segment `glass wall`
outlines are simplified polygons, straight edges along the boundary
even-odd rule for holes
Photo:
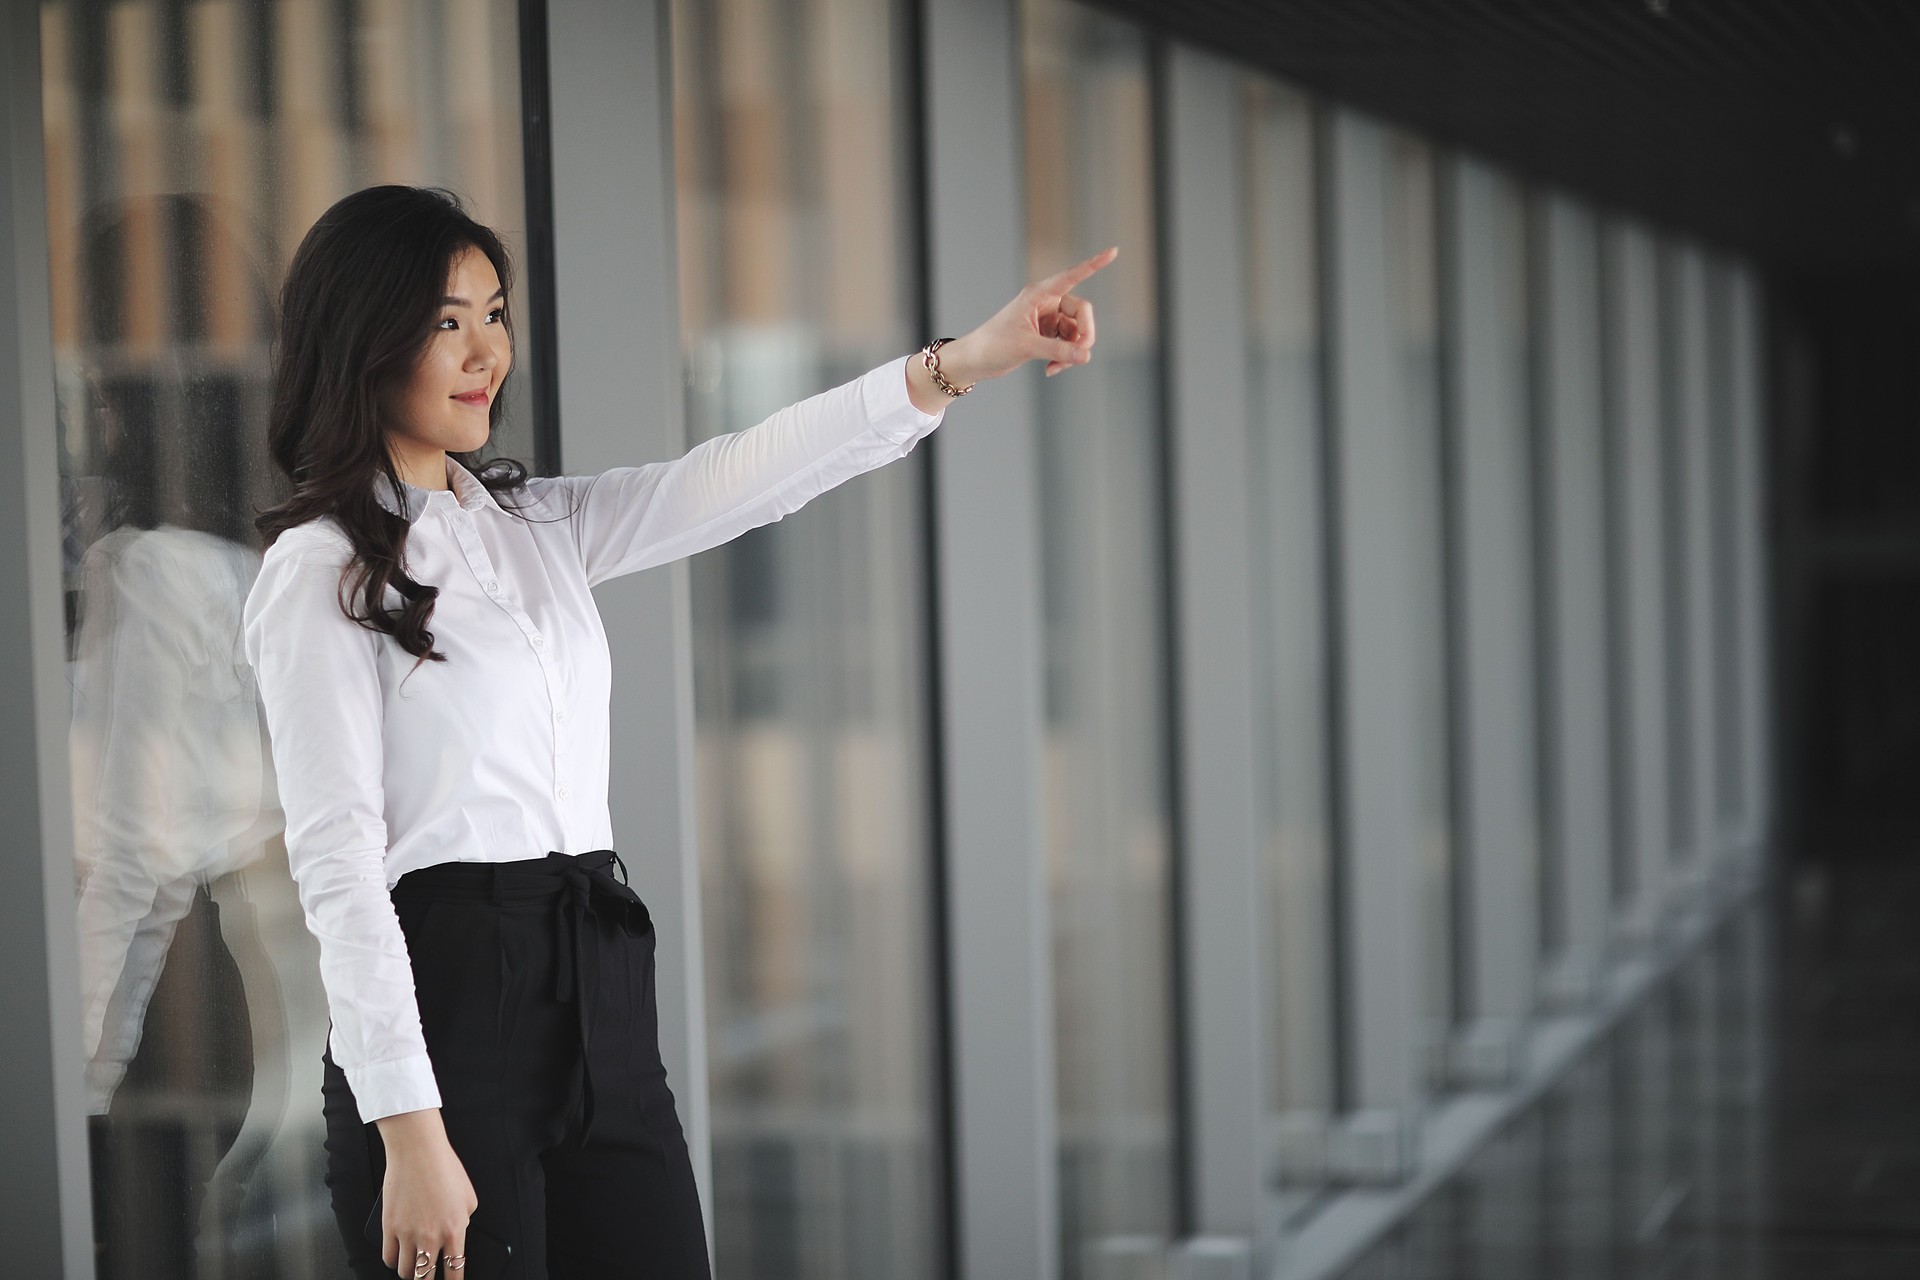
[[[1148,45],[1138,29],[1063,0],[1030,0],[1022,5],[1029,278],[1039,278],[1113,243],[1123,246],[1120,261],[1084,288],[1099,310],[1099,359],[1041,384],[1039,415],[1042,585],[1045,644],[1045,799],[1053,948],[1063,1278],[1113,1274],[1161,1248],[1175,1226],[1174,1030],[1170,991],[1171,824],[1161,361],[1153,216],[1152,97]]]
[[[100,1276],[334,1277],[345,1270],[324,1183],[319,1076],[328,1010],[286,860],[271,755],[237,625],[260,555],[250,516],[279,499],[263,447],[273,301],[289,255],[314,218],[341,194],[382,180],[449,185],[526,260],[519,25],[524,5],[491,0],[39,0],[82,1002]],[[1484,630],[1455,625],[1465,544],[1450,549],[1441,294],[1449,272],[1435,148],[1412,133],[1386,132],[1385,192],[1374,183],[1376,125],[1365,125],[1365,217],[1384,193],[1386,220],[1342,252],[1368,262],[1339,293],[1324,276],[1319,103],[1249,72],[1238,81],[1244,199],[1237,252],[1247,310],[1218,324],[1248,355],[1251,622],[1257,838],[1264,1080],[1247,1132],[1304,1224],[1340,1163],[1352,1177],[1399,1177],[1403,1112],[1407,1029],[1438,1068],[1455,1028],[1487,1002],[1473,978],[1501,921],[1457,910],[1474,830],[1455,820],[1452,683]],[[717,1272],[727,1280],[952,1275],[941,1090],[935,760],[983,744],[935,739],[925,449],[691,563],[692,691]],[[1057,1159],[1061,1280],[1161,1274],[1183,1221],[1181,1167],[1173,684],[1172,608],[1160,272],[1155,110],[1156,36],[1077,0],[1019,0],[1022,147],[968,180],[1022,188],[1028,279],[1119,243],[1122,257],[1084,287],[1100,308],[1100,358],[1052,380],[1035,377],[1038,562],[1044,649],[1043,789],[1056,1130],[1034,1135]],[[915,0],[668,0],[668,24],[633,40],[670,63],[678,261],[645,264],[659,279],[677,271],[688,436],[705,440],[856,375],[920,343],[921,158]],[[1674,754],[1619,794],[1663,818],[1622,848],[1619,881],[1655,892],[1669,853],[1705,849],[1708,797],[1724,821],[1764,801],[1731,748],[1760,722],[1733,645],[1734,564],[1762,554],[1733,519],[1737,408],[1757,394],[1729,339],[1734,265],[1715,268],[1706,315],[1687,320],[1684,244],[1649,235],[1648,347],[1608,351],[1646,398],[1609,404],[1618,634],[1665,663],[1614,660],[1626,727]],[[1333,777],[1403,776],[1372,739],[1333,758],[1332,677],[1381,633],[1336,631],[1329,610],[1358,589],[1405,604],[1409,631],[1368,660],[1418,662],[1405,710],[1355,723],[1416,744],[1418,826],[1340,865]],[[1500,298],[1499,373],[1513,432],[1530,427],[1529,247],[1521,187],[1503,185],[1495,203]],[[1366,423],[1390,429],[1391,467],[1331,467],[1327,444],[1332,322],[1364,314]],[[1688,572],[1686,420],[1698,408],[1712,436],[1711,576]],[[1334,474],[1354,508],[1393,512],[1391,549],[1366,544],[1365,577],[1336,581]],[[499,453],[533,462],[529,314],[516,294],[520,346]],[[1389,919],[1408,955],[1374,970],[1366,935],[1340,956],[1344,919]],[[1377,323],[1376,264],[1392,301],[1391,330]],[[1548,903],[1547,942],[1566,943],[1565,913]],[[1715,641],[1710,670],[1689,643],[1698,625]],[[1586,867],[1585,842],[1546,873]],[[1533,515],[1553,493],[1536,473]]]
[[[696,558],[692,566],[697,770],[718,1276],[762,1279],[934,1276],[943,1264],[933,1052],[929,686],[921,454],[823,495],[790,517]],[[851,378],[916,345],[908,110],[900,79],[910,64],[898,8],[888,0],[679,0],[671,9],[681,308],[691,440],[751,426],[779,407]]]
[[[450,186],[524,258],[517,6],[504,0],[336,6],[302,0],[52,1],[40,4],[48,214],[61,478],[84,1040],[99,1276],[306,1277],[342,1275],[345,1263],[322,1181],[321,1056],[329,1023],[314,949],[288,872],[272,763],[238,620],[260,558],[252,512],[280,500],[265,455],[266,387],[273,301],[287,260],[311,222],[341,194],[386,180]],[[488,448],[531,462],[524,299],[515,295],[522,347],[505,429]]]
[[[1454,912],[1454,860],[1452,855],[1447,563],[1443,481],[1436,162],[1431,146],[1397,130],[1389,135],[1387,182],[1387,243],[1385,258],[1395,333],[1400,414],[1409,485],[1404,497],[1410,534],[1411,598],[1406,615],[1413,626],[1420,804],[1419,845],[1409,853],[1415,859],[1421,927],[1419,1004],[1429,1068],[1442,1070],[1448,1033],[1456,1018]]]
[[[1251,594],[1254,604],[1259,810],[1265,901],[1263,945],[1270,992],[1267,1014],[1267,1104],[1276,1171],[1288,1183],[1311,1185],[1323,1179],[1326,1129],[1335,1097],[1327,631],[1325,468],[1321,380],[1322,347],[1314,119],[1309,99],[1269,81],[1247,76],[1242,85],[1247,196],[1245,245],[1248,304],[1253,541]]]

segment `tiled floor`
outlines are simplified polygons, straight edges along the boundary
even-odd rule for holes
[[[1734,917],[1537,1105],[1514,1120],[1398,1229],[1343,1274],[1343,1280],[1576,1280],[1583,1277],[1760,1280],[1920,1280],[1920,850],[1904,862],[1882,860],[1790,873],[1762,900]]]

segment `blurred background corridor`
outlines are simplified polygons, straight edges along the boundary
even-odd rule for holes
[[[21,844],[0,866],[1,1274],[86,1280],[332,1280],[346,1273],[321,1173],[326,998],[288,865],[269,741],[237,626],[262,551],[251,516],[281,498],[264,446],[276,294],[299,237],[340,195],[384,181],[449,187],[515,254],[515,370],[488,454],[564,475],[661,460],[986,318],[1024,283],[1117,243],[1119,260],[1089,283],[1100,343],[1087,368],[983,383],[916,452],[720,549],[595,589],[614,649],[612,814],[618,845],[659,925],[661,1033],[723,1280],[1289,1280],[1540,1277],[1915,1277],[1920,1265],[1920,7],[1869,0],[28,0],[6,7],[0,58],[0,441],[0,570],[6,806]]]
[[[1732,915],[1526,1108],[1499,1130],[1360,1261],[1340,1274],[1347,1280],[1416,1276],[1452,1279],[1546,1276],[1895,1277],[1920,1269],[1920,1216],[1912,1190],[1920,1133],[1908,1118],[1920,1056],[1920,1033],[1910,1012],[1920,991],[1920,877],[1910,865],[1883,862],[1800,872]]]

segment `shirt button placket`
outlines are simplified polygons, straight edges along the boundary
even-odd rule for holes
[[[565,777],[566,745],[563,730],[559,727],[565,720],[564,712],[556,710],[554,718],[556,725],[553,733],[554,745],[554,771],[557,779]],[[565,800],[569,793],[563,781],[555,788],[559,799]]]

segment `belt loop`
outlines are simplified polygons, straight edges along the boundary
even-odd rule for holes
[[[500,865],[496,863],[486,863],[489,872],[490,896],[492,904],[497,908],[503,906],[505,901],[504,892],[500,870]]]

